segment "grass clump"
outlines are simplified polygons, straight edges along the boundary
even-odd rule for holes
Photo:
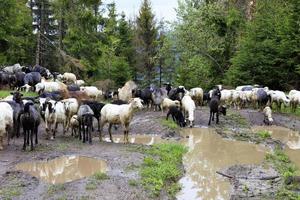
[[[102,172],[96,172],[93,176],[94,179],[98,181],[109,179],[108,175]]]
[[[132,179],[128,181],[129,185],[132,186],[138,186],[138,183],[140,183],[136,180],[135,180]]]
[[[85,188],[87,190],[93,190],[97,189],[97,187],[102,180],[106,180],[109,179],[109,176],[106,174],[102,172],[96,172],[88,181]]]
[[[176,193],[181,189],[180,185],[177,182],[183,174],[183,170],[181,166],[182,164],[182,159],[183,155],[186,151],[186,148],[184,146],[177,144],[156,144],[150,148],[145,151],[146,155],[148,155],[144,160],[141,169],[140,167],[140,172],[142,180],[142,184],[147,191],[148,189],[151,193],[151,196],[158,197],[162,190],[166,190],[171,198],[174,198]]]
[[[261,139],[267,139],[271,138],[271,133],[270,135],[269,131],[265,130],[261,130],[256,133]]]
[[[52,196],[53,195],[60,192],[65,190],[65,185],[63,184],[57,184],[55,185],[51,185],[49,186],[47,191],[48,195]]]
[[[165,127],[169,129],[174,130],[178,129],[178,125],[172,120],[170,120],[162,119],[161,122],[161,124]]]
[[[291,162],[289,158],[281,149],[277,148],[276,148],[273,154],[267,154],[266,157],[267,162],[268,162],[275,167],[275,168],[280,174],[284,179],[284,184],[277,193],[276,195],[276,199],[300,200],[300,195],[294,192],[294,191],[299,189],[299,183],[287,184],[289,178],[296,176],[298,171],[297,167]]]
[[[0,190],[0,199],[8,200],[13,199],[13,198],[21,195],[21,192],[19,187],[11,186],[7,187],[5,187],[1,189]]]
[[[226,119],[229,120],[234,123],[237,124],[242,127],[248,127],[250,126],[246,119],[240,115],[240,114],[229,111],[227,115]]]

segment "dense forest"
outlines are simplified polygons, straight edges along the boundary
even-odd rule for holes
[[[26,66],[38,64],[48,68],[52,71],[71,71],[84,78],[88,78],[90,82],[106,80],[117,88],[131,78],[144,86],[154,83],[159,85],[167,81],[176,84],[184,85],[188,88],[198,86],[207,88],[220,83],[230,87],[242,84],[257,84],[266,85],[272,88],[287,90],[293,88],[300,88],[300,0],[178,0],[177,17],[173,22],[158,21],[153,12],[150,0],[142,0],[138,15],[131,20],[122,12],[117,11],[115,3],[106,4],[99,0],[1,0],[0,25],[0,65],[4,66],[19,63]]]

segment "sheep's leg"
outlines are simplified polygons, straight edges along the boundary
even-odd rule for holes
[[[215,113],[213,111],[212,113],[212,121],[214,121],[214,117]]]
[[[27,139],[26,137],[27,141],[27,145],[29,146],[29,142],[30,134],[30,130],[28,130],[26,131],[27,135]]]
[[[79,128],[78,132],[79,136],[79,140],[81,140],[82,126],[82,122],[80,118],[79,123]]]
[[[125,124],[126,140],[126,143],[129,143],[129,124]]]
[[[38,127],[36,125],[35,130],[35,143],[37,146],[38,142]]]
[[[212,124],[211,123],[212,112],[210,111],[209,121],[208,125]]]
[[[24,140],[23,149],[25,152],[26,148],[26,130],[24,130]]]
[[[219,121],[219,112],[217,112],[216,115],[216,122],[218,125]]]
[[[92,144],[92,140],[91,131],[91,126],[88,126],[88,132],[89,136],[88,134],[89,140],[89,144]]]
[[[112,125],[113,124],[109,123],[109,127],[108,130],[111,142],[113,143],[113,137],[112,139],[111,129]]]
[[[97,118],[98,126],[98,131],[100,131],[100,122],[99,118]]]
[[[31,151],[34,149],[33,144],[33,139],[34,129],[32,129],[28,132],[30,132],[30,137],[31,147]]]
[[[58,125],[58,122],[55,122],[55,127],[53,133],[53,138],[51,139],[54,139],[56,137],[56,133]]]
[[[102,133],[101,133],[103,128],[105,124],[105,122],[101,120],[100,122],[100,126],[99,137],[99,141],[102,142]]]

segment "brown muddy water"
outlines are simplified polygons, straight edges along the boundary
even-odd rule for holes
[[[180,181],[183,187],[182,191],[177,195],[177,199],[182,200],[190,200],[201,199],[206,200],[213,199],[229,199],[230,186],[229,181],[215,173],[217,171],[235,164],[259,164],[264,160],[266,149],[261,146],[245,142],[227,140],[218,135],[213,129],[203,128],[195,128],[193,129],[186,129],[182,134],[182,136],[187,137],[183,142],[188,148],[188,153],[184,156],[183,161],[186,172],[186,174]]]
[[[166,142],[166,140],[161,139],[161,137],[157,135],[133,135],[129,136],[129,143],[136,144],[148,145],[152,145],[158,143]],[[115,143],[124,143],[124,135],[113,135],[114,144]],[[104,139],[104,141],[109,142],[111,142],[108,136],[107,135]]]
[[[86,177],[90,176],[97,172],[103,172],[103,173],[107,171],[107,165],[105,161],[83,156],[64,156],[51,160],[47,161],[27,162],[16,165],[16,170],[20,170],[28,173],[31,175],[43,180],[44,181],[53,184],[57,184],[69,182]]]
[[[256,132],[262,130],[266,130],[270,133],[272,138],[275,139],[279,140],[285,144],[287,145],[287,147],[284,151],[289,157],[291,161],[295,163],[298,168],[300,168],[300,135],[299,131],[294,131],[290,129],[284,127],[276,126],[257,126],[253,128],[253,131]]]

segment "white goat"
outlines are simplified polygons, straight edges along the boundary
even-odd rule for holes
[[[99,140],[102,141],[102,138],[101,133],[103,128],[106,123],[109,123],[109,126],[108,131],[110,135],[110,139],[113,143],[113,141],[111,133],[111,129],[112,125],[116,124],[120,124],[123,126],[124,130],[124,141],[128,143],[129,142],[128,137],[129,129],[129,125],[133,117],[133,113],[136,108],[141,109],[143,108],[142,101],[140,98],[134,98],[130,100],[129,104],[118,105],[112,104],[107,104],[102,108],[101,113],[100,131],[99,136]]]
[[[128,83],[127,81],[123,87],[118,89],[118,96],[120,100],[127,102],[132,98],[132,91],[135,89],[137,89],[137,85],[132,81],[128,81]]]
[[[75,84],[79,86],[83,86],[85,83],[85,81],[83,80],[77,80],[76,79]]]
[[[185,95],[182,99],[181,101],[184,114],[185,118],[186,117],[186,113],[188,113],[188,118],[190,125],[190,127],[193,127],[194,119],[194,113],[196,108],[195,103],[189,95]]]
[[[71,133],[72,137],[74,134],[75,138],[77,136],[77,132],[79,129],[79,124],[78,115],[73,115],[70,120]]]

